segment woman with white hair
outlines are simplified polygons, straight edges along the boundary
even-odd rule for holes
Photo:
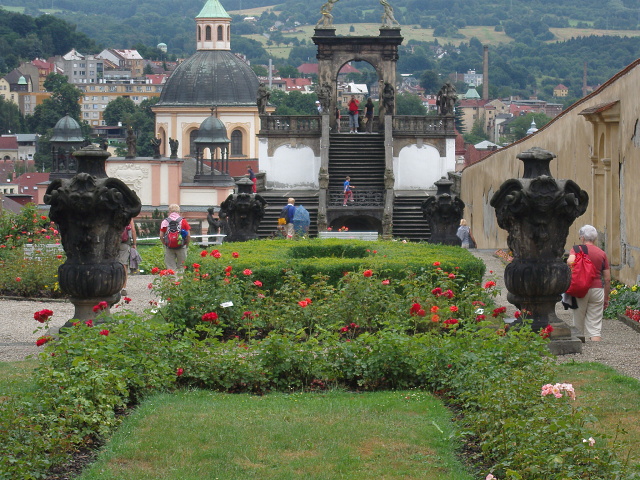
[[[594,279],[585,297],[576,299],[578,308],[573,310],[573,317],[574,325],[578,331],[578,335],[583,340],[588,335],[591,341],[600,341],[603,315],[603,311],[609,305],[610,279],[610,266],[605,252],[595,245],[598,233],[594,226],[584,225],[579,231],[579,238],[583,245],[587,247],[587,254],[599,274]],[[573,266],[577,253],[573,247],[567,260],[568,266]]]

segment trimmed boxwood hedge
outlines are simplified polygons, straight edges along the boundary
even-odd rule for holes
[[[485,271],[485,264],[463,248],[423,243],[406,243],[395,241],[368,241],[333,239],[313,239],[294,241],[284,240],[259,240],[225,244],[206,250],[210,253],[217,248],[223,256],[215,261],[232,262],[236,271],[248,268],[269,288],[281,287],[283,270],[291,270],[301,274],[303,278],[311,281],[314,276],[319,274],[328,275],[330,283],[335,284],[348,271],[372,269],[379,275],[393,279],[406,278],[407,274],[434,270],[438,267],[465,277],[471,282],[480,282]],[[201,256],[202,249],[191,248],[187,264],[214,261],[213,257],[207,255],[207,260]],[[234,251],[238,254],[237,258],[231,256]]]

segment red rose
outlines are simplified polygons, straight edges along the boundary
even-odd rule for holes
[[[216,312],[210,312],[202,315],[202,321],[210,322],[214,323],[213,322],[217,323],[218,315]]]
[[[36,340],[36,346],[41,346],[50,341],[51,339],[52,341],[52,337],[48,336],[44,336],[39,338]]]
[[[243,273],[246,276],[248,276],[252,275],[253,272],[249,269],[248,268],[244,270]]]
[[[232,255],[233,258],[238,258],[239,256],[238,252],[233,252]]]
[[[368,269],[363,272],[364,277],[368,277],[367,278],[372,276],[373,274],[372,270]]]
[[[178,376],[178,377],[182,375],[183,375],[184,371],[184,369],[182,368],[177,368],[176,372],[176,376]]]
[[[257,280],[253,282],[254,285],[258,287],[262,287],[263,285],[261,281]]]
[[[205,250],[202,250],[200,254],[201,257],[206,257],[208,254],[209,253]]]
[[[108,336],[110,332],[108,331],[110,330],[104,329],[100,331],[99,334],[104,336]]]

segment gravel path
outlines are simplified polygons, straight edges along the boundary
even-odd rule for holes
[[[60,328],[74,313],[73,305],[65,301],[45,301],[41,302],[0,299],[0,361],[8,361],[21,360],[40,351],[35,345],[35,340],[45,332],[33,332],[40,325],[33,318],[33,312],[46,308],[55,312],[50,326]],[[618,320],[604,319],[601,342],[588,342],[583,345],[583,353],[558,357],[559,362],[575,361],[582,362],[594,361],[609,365],[627,376],[640,379],[640,333]],[[497,302],[507,307],[507,316],[514,314],[515,307],[507,302],[503,277],[504,267],[502,260],[495,256],[493,250],[471,250],[473,254],[484,261],[487,267],[486,280],[495,280],[501,292]],[[131,304],[118,307],[138,313],[142,313],[154,298],[148,286],[153,277],[145,275],[138,275],[129,277],[127,288],[128,295],[132,300]],[[571,325],[571,314],[558,303],[556,314]]]

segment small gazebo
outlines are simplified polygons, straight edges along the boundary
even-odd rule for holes
[[[75,159],[72,155],[73,151],[81,148],[85,141],[79,123],[68,114],[57,122],[53,129],[53,134],[50,140],[52,160],[52,167],[50,177],[52,180],[56,178],[72,178],[76,173],[77,168]]]
[[[212,114],[202,122],[198,131],[198,135],[194,142],[196,149],[196,173],[194,178],[194,182],[199,183],[212,183],[231,182],[233,185],[233,180],[229,173],[229,160],[228,162],[230,141],[228,137],[226,128],[221,120],[215,116],[215,109],[212,108]],[[208,149],[210,153],[210,159],[205,159],[205,151]]]

